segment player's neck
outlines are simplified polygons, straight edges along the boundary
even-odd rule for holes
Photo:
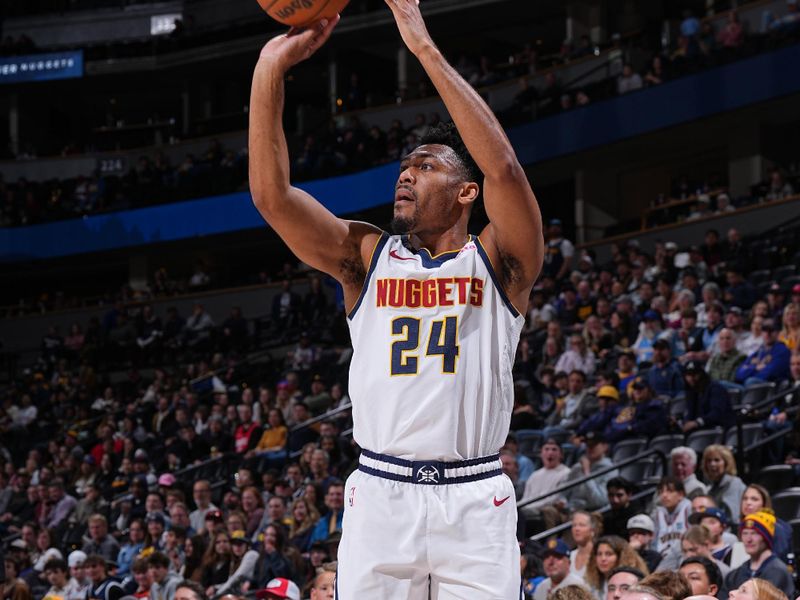
[[[452,251],[461,249],[469,240],[469,234],[464,230],[452,229],[444,232],[416,233],[409,235],[409,242],[416,250],[425,249],[433,256]]]

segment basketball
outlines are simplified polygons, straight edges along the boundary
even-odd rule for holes
[[[348,4],[349,0],[259,0],[259,3],[269,16],[283,24],[296,27],[303,27],[324,18],[330,19],[342,11],[344,7]]]

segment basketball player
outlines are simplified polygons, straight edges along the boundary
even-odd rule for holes
[[[513,599],[521,596],[514,488],[502,471],[497,452],[506,439],[513,402],[511,370],[531,287],[541,269],[543,250],[541,215],[534,194],[502,128],[484,101],[451,67],[431,40],[415,0],[387,0],[405,44],[421,63],[458,127],[440,130],[402,159],[394,196],[394,237],[369,224],[338,219],[308,194],[290,185],[287,148],[282,126],[284,78],[289,68],[314,53],[330,35],[339,18],[274,38],[263,49],[253,77],[250,111],[250,181],[253,200],[262,215],[301,260],[335,277],[343,285],[354,352],[349,389],[353,404],[354,438],[362,449],[359,469],[346,481],[343,531],[335,595],[343,600],[376,599]],[[490,223],[477,237],[469,235],[466,224],[481,192]]]

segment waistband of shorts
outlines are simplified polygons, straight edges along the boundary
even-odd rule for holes
[[[478,458],[459,461],[414,461],[377,453],[363,449],[359,459],[359,470],[371,475],[395,481],[424,485],[441,485],[473,482],[497,476],[502,473],[498,454]]]

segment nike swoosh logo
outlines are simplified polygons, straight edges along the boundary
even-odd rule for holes
[[[498,500],[495,495],[493,501],[495,506],[498,507],[505,503],[510,497],[511,496],[508,496],[500,500]]]
[[[396,251],[392,250],[388,254],[393,258],[400,260],[413,260],[416,258],[414,257],[403,257],[396,253]]]

